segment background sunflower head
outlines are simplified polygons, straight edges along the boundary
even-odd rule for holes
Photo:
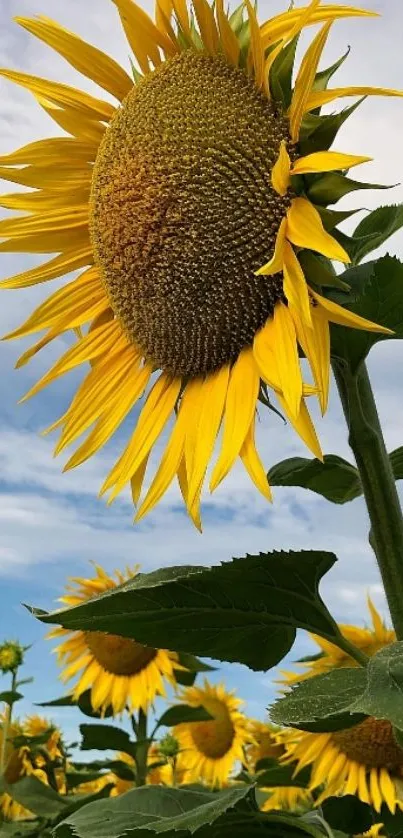
[[[47,331],[20,359],[19,366],[53,339],[73,328],[81,336],[31,391],[29,396],[76,366],[91,364],[67,411],[54,426],[61,430],[57,453],[89,431],[65,466],[75,467],[100,450],[136,406],[144,400],[128,443],[101,487],[111,501],[130,483],[135,504],[139,500],[150,454],[171,419],[174,423],[162,459],[137,514],[138,520],[159,501],[176,475],[189,513],[200,529],[200,500],[206,473],[222,425],[222,446],[209,483],[213,491],[240,457],[252,481],[269,501],[272,495],[255,444],[255,419],[261,386],[271,388],[283,410],[306,445],[320,458],[320,446],[306,404],[306,396],[317,395],[323,413],[328,401],[330,358],[329,322],[382,332],[382,327],[357,316],[319,294],[306,280],[298,254],[311,249],[330,260],[349,261],[347,252],[327,229],[303,185],[305,176],[349,168],[369,158],[321,148],[307,154],[300,153],[306,116],[339,96],[396,95],[396,91],[359,87],[322,91],[314,87],[319,61],[334,19],[372,14],[355,8],[320,4],[320,0],[289,10],[260,25],[249,0],[239,14],[226,13],[222,0],[211,6],[204,0],[194,0],[194,17],[186,4],[164,0],[157,6],[155,23],[133,0],[113,0],[136,62],[135,81],[113,60],[48,18],[17,18],[18,23],[118,100],[117,105],[56,82],[12,70],[1,71],[6,78],[27,88],[66,135],[35,142],[1,158],[3,176],[34,191],[3,196],[3,206],[26,214],[0,222],[1,250],[56,254],[48,262],[2,282],[6,288],[25,287],[85,269],[50,297],[9,338]],[[288,94],[278,81],[282,59],[302,30],[317,22],[323,25],[305,53]],[[304,352],[311,368],[313,384],[303,382],[298,349]]]
[[[58,628],[49,633],[49,637],[63,640],[56,649],[58,662],[64,667],[60,678],[65,682],[77,676],[72,693],[75,700],[89,688],[92,707],[101,712],[111,707],[115,715],[127,709],[132,712],[141,708],[145,713],[157,695],[165,695],[165,683],[175,684],[174,668],[179,666],[176,653],[144,646],[131,639],[101,632],[81,631],[71,632]],[[127,569],[125,573],[116,570],[114,578],[99,565],[95,565],[95,576],[88,578],[74,578],[67,586],[67,594],[60,598],[62,602],[72,605],[81,603],[95,595],[106,591],[134,577],[139,568]]]

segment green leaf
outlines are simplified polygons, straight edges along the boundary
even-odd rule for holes
[[[111,790],[115,787],[113,783],[109,783],[94,793],[84,795],[79,793],[75,795],[69,795],[66,799],[67,804],[65,809],[62,813],[58,815],[54,821],[53,826],[56,825],[88,805],[100,800],[109,798]]]
[[[353,251],[351,255],[354,263],[357,264],[369,253],[381,245],[393,234],[403,226],[403,204],[398,205],[382,206],[369,213],[358,225],[352,236],[354,242]]]
[[[403,263],[394,257],[386,256],[376,261],[366,263],[348,270],[341,276],[352,286],[349,295],[343,295],[336,292],[331,293],[331,299],[345,306],[350,311],[392,330],[395,334],[389,335],[333,325],[331,329],[332,355],[348,361],[353,373],[364,360],[375,343],[387,339],[398,339],[403,337]]]
[[[403,812],[397,810],[393,815],[387,806],[383,804],[379,818],[379,822],[382,822],[387,835],[391,838],[403,838]]]
[[[329,732],[350,727],[362,721],[366,712],[355,707],[355,702],[364,692],[366,685],[366,671],[360,667],[354,668],[345,667],[327,672],[300,682],[291,688],[290,692],[276,701],[270,709],[270,716],[274,723],[314,732]]]
[[[215,667],[210,666],[193,655],[187,653],[181,652],[178,655],[178,663],[187,668],[185,670],[179,669],[175,669],[174,673],[175,675],[175,680],[180,684],[186,686],[192,686],[199,672],[208,672],[215,671]]]
[[[318,115],[314,113],[306,114],[303,119],[300,135],[299,146],[300,155],[304,155],[318,151],[329,149],[336,137],[339,130],[346,121],[354,112],[364,100],[365,96],[350,106],[335,114],[323,115]]]
[[[0,693],[0,702],[4,702],[9,705],[12,705],[19,700],[23,698],[23,695],[17,691],[4,691]]]
[[[323,225],[327,231],[331,231],[339,224],[347,220],[358,212],[362,212],[362,208],[358,208],[351,210],[347,210],[343,211],[330,209],[326,207],[318,206],[317,209],[321,217]]]
[[[256,780],[258,787],[274,788],[275,787],[294,787],[305,788],[309,787],[311,771],[306,767],[300,771],[294,777],[295,771],[295,765],[281,765],[273,758],[272,765],[257,773]]]
[[[70,694],[47,702],[38,703],[37,706],[52,707],[67,706],[65,707],[77,706],[81,711],[85,715],[92,718],[107,718],[112,716],[114,711],[112,707],[107,707],[102,713],[93,709],[91,701],[91,689],[88,689],[80,695],[76,701]]]
[[[278,463],[271,468],[268,474],[269,483],[273,486],[296,486],[308,489],[335,503],[344,504],[362,495],[362,489],[357,468],[342,458],[336,455],[325,455],[323,463],[317,459],[311,459],[299,457],[289,458]]]
[[[356,797],[351,795],[347,795],[340,797],[329,797],[322,803],[321,808],[325,821],[334,829],[341,830],[350,834],[356,835],[361,834],[367,831],[373,826],[374,822],[373,814],[370,806],[364,803]]]
[[[114,726],[110,725],[80,724],[80,730],[82,737],[81,749],[84,750],[96,749],[101,750],[106,750],[110,749],[127,753],[134,757],[136,750],[136,743],[131,740],[127,732]]]
[[[385,185],[368,183],[356,181],[336,172],[332,173],[326,173],[315,177],[308,189],[308,196],[313,203],[324,206],[335,203],[343,197],[353,191],[371,189],[387,189],[392,188],[396,185]]]
[[[42,817],[53,817],[59,814],[66,806],[66,799],[58,794],[51,788],[43,783],[34,776],[28,776],[6,787],[13,799],[33,813]]]
[[[23,735],[23,734],[12,737],[12,740],[14,747],[19,748],[25,746],[32,748],[46,744],[50,736],[55,729],[54,727],[50,726],[47,730],[40,734],[33,736]]]
[[[370,658],[366,671],[367,677],[366,688],[351,705],[353,712],[360,712],[378,719],[386,719],[399,729],[403,731],[403,641],[388,645]]]
[[[319,596],[318,587],[321,578],[336,562],[334,554],[319,551],[281,552],[274,551],[224,563],[219,566],[189,568],[187,577],[184,568],[168,568],[147,575],[140,574],[122,585],[89,600],[81,605],[47,614],[42,611],[33,611],[45,623],[58,623],[71,630],[111,631],[151,646],[189,652],[228,661],[238,661],[253,669],[265,670],[278,663],[293,644],[297,626],[337,642],[339,635],[338,627]]]
[[[91,804],[63,822],[55,829],[55,838],[99,838],[118,838],[135,833],[139,836],[148,836],[150,832],[174,834],[178,832],[192,834],[204,826],[213,824],[219,817],[242,801],[251,792],[247,786],[228,789],[221,793],[155,786],[145,786],[130,791],[123,795],[95,804]]]
[[[158,720],[158,726],[164,726],[171,727],[181,723],[189,723],[201,721],[207,721],[213,718],[203,706],[194,707],[194,706],[184,704],[180,704],[168,708]]]
[[[70,763],[73,769],[67,772],[69,778],[77,777],[77,781],[73,785],[77,785],[87,780],[81,778],[91,773],[95,774],[102,777],[105,771],[112,772],[121,779],[128,781],[133,781],[135,777],[134,766],[132,767],[122,760],[114,759],[109,760],[95,760],[88,762],[78,762]],[[72,778],[68,782],[72,785]]]

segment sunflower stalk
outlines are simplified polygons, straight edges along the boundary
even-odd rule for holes
[[[8,734],[11,726],[13,706],[13,695],[16,691],[17,685],[17,679],[18,667],[12,671],[11,694],[7,706],[2,727],[2,737],[0,755],[0,777],[4,774],[6,762],[6,750],[8,739]]]
[[[333,370],[349,432],[349,443],[355,457],[371,524],[369,539],[378,563],[397,639],[403,640],[403,516],[390,461],[387,452],[367,368],[364,362],[355,375],[346,362],[333,360]]]
[[[140,707],[137,721],[133,723],[133,728],[136,734],[137,739],[137,743],[135,759],[136,767],[136,787],[143,786],[146,784],[147,772],[147,767],[149,744],[149,740],[147,740],[147,714]]]

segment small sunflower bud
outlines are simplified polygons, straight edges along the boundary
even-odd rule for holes
[[[175,737],[169,733],[159,742],[158,749],[160,754],[168,758],[173,758],[177,756],[179,752],[179,743]]]
[[[0,645],[0,671],[4,673],[10,672],[14,672],[23,662],[24,648],[16,641],[6,641]]]

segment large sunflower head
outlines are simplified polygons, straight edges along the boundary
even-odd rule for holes
[[[127,708],[132,711],[142,708],[145,712],[157,695],[165,695],[165,682],[175,683],[174,668],[178,668],[176,653],[144,646],[131,639],[101,632],[68,631],[58,628],[49,632],[49,637],[63,640],[56,650],[58,661],[64,668],[60,678],[65,682],[78,675],[72,694],[75,700],[89,688],[93,708],[102,712],[111,706],[115,715]],[[69,605],[79,604],[98,594],[117,586],[137,574],[137,568],[124,572],[116,571],[114,576],[108,575],[100,565],[95,565],[95,576],[88,578],[73,578],[67,586],[67,592],[59,601]]]
[[[280,736],[286,747],[285,761],[296,762],[298,770],[307,765],[311,766],[311,789],[324,788],[317,799],[317,805],[327,796],[353,794],[366,803],[370,803],[378,813],[384,802],[393,813],[398,806],[403,809],[403,753],[394,736],[392,726],[388,721],[367,717],[363,722],[346,730],[340,730],[330,733],[314,733],[286,730]],[[350,626],[339,626],[345,635],[353,638],[354,643],[368,655],[372,655],[395,640],[395,634],[386,628],[374,606],[370,603],[373,629],[366,629]],[[356,665],[349,658],[342,656],[331,646],[325,648],[320,641],[324,656],[309,664],[309,672],[304,674],[303,679],[336,668]],[[301,680],[301,676],[289,677],[287,681]]]
[[[179,744],[179,752],[177,760],[178,772],[188,771],[188,781],[202,781],[213,787],[225,785],[237,762],[243,760],[243,748],[251,739],[246,718],[240,710],[242,702],[231,693],[226,691],[223,685],[211,685],[205,679],[203,687],[192,686],[183,691],[182,699],[187,705],[204,707],[211,716],[211,720],[180,724],[172,731]]]
[[[1,176],[35,190],[3,196],[2,205],[26,214],[0,222],[1,250],[56,254],[45,264],[6,280],[3,287],[24,287],[86,268],[38,308],[9,338],[47,331],[19,361],[20,366],[47,343],[72,328],[81,337],[27,395],[33,395],[49,382],[82,364],[91,366],[65,414],[56,424],[61,430],[57,453],[89,431],[65,465],[71,469],[99,451],[139,402],[144,401],[125,449],[100,490],[113,500],[129,482],[137,504],[150,452],[171,418],[174,424],[160,464],[137,513],[139,519],[158,502],[176,475],[191,518],[200,527],[200,499],[206,472],[222,424],[222,446],[211,477],[210,488],[215,490],[239,456],[255,485],[270,500],[266,474],[255,447],[254,432],[258,398],[270,387],[299,435],[318,458],[322,454],[306,405],[306,396],[317,394],[323,413],[327,406],[329,378],[329,322],[373,330],[383,329],[333,303],[309,285],[299,258],[303,250],[315,251],[330,260],[349,261],[347,252],[324,226],[320,211],[307,194],[310,175],[348,168],[369,159],[320,147],[306,154],[307,115],[339,97],[377,92],[367,86],[321,91],[315,84],[319,60],[334,19],[370,13],[345,6],[320,5],[320,0],[287,11],[259,25],[250,0],[229,16],[221,0],[210,6],[206,0],[193,0],[194,16],[183,1],[157,0],[155,23],[133,0],[114,0],[135,60],[134,81],[115,61],[47,18],[16,18],[19,24],[61,54],[70,64],[117,99],[117,106],[68,86],[12,70],[1,71],[6,78],[27,88],[66,135],[32,143],[2,158]],[[304,56],[292,90],[290,60],[300,31],[317,23],[322,25]],[[306,354],[313,376],[313,386],[303,382],[298,348]],[[397,92],[380,89],[384,96]]]
[[[251,742],[245,747],[245,760],[247,768],[254,773],[258,770],[260,761],[265,759],[276,760],[280,761],[287,751],[284,744],[279,737],[280,729],[271,724],[255,720],[249,720],[248,726],[251,738]],[[308,790],[297,786],[278,786],[274,788],[261,788],[261,791],[267,793],[267,797],[261,806],[262,811],[279,810],[295,810],[311,802],[311,795]]]

